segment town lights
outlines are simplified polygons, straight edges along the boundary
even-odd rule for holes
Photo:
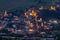
[[[54,24],[58,24],[58,21],[56,20],[49,20],[49,22]]]
[[[42,22],[42,18],[41,18],[37,21]]]
[[[31,33],[35,30],[32,29],[27,30],[30,32],[28,33]]]
[[[55,6],[51,6],[49,10],[56,10],[56,7]]]
[[[14,20],[18,20],[18,16],[14,16]]]
[[[37,17],[37,13],[33,10],[32,10],[31,14],[29,14],[36,18]]]
[[[53,22],[54,24],[58,24],[57,20],[54,20]]]
[[[7,11],[5,9],[4,16],[8,16]]]
[[[0,26],[0,30],[4,27]]]
[[[33,23],[29,21],[28,24],[30,27],[33,27]]]
[[[43,10],[44,8],[42,5],[39,9],[39,10]]]
[[[32,13],[29,14],[32,16]]]
[[[19,32],[22,30],[17,30]]]
[[[41,24],[42,28],[44,25],[43,21]]]
[[[28,17],[27,13],[24,13],[24,17],[28,18]]]

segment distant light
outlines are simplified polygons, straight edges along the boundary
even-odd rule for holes
[[[21,32],[23,30],[17,30],[17,32]]]
[[[0,30],[4,27],[0,26]]]
[[[17,35],[18,34],[22,33],[22,30],[20,29],[18,30],[16,30]]]
[[[33,29],[30,29],[28,30],[30,33],[34,31]]]
[[[16,26],[17,25],[13,25],[14,29]]]
[[[57,24],[58,23],[55,19],[53,22],[53,23]]]
[[[15,15],[14,20],[18,20],[18,16],[16,16]]]
[[[50,28],[48,26],[44,26],[44,30],[49,30]]]
[[[24,13],[24,15],[27,19],[28,17],[27,13]]]
[[[55,11],[56,10],[56,6],[51,6],[49,10],[54,10]]]
[[[37,21],[42,22],[42,18],[41,18]]]
[[[58,21],[56,20],[49,20],[49,22],[54,24],[58,24]]]
[[[29,14],[32,16],[32,13]]]
[[[42,5],[39,9],[39,10],[43,10],[44,8]]]
[[[45,32],[41,32],[40,34],[45,34]]]
[[[7,11],[5,9],[4,16],[8,16]]]
[[[44,25],[43,21],[41,24],[42,28]]]
[[[32,9],[31,15],[36,18],[37,17],[37,13],[33,10]]]
[[[30,27],[33,27],[33,23],[31,21],[29,24]]]

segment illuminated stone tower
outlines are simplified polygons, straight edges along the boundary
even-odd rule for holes
[[[7,11],[5,9],[4,16],[8,16]]]

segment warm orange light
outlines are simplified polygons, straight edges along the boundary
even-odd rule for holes
[[[31,15],[36,18],[37,16],[36,12],[33,10],[32,11]]]
[[[26,21],[24,22],[28,25],[30,25],[30,21]]]
[[[24,15],[27,19],[28,17],[28,16],[25,12]]]
[[[29,21],[28,24],[30,27],[33,27],[33,23]]]
[[[49,10],[56,10],[56,7],[55,6],[51,6]]]
[[[8,16],[7,11],[5,9],[4,16]]]
[[[43,10],[44,8],[42,5],[39,9],[39,10]]]
[[[42,18],[41,19],[40,17],[39,22],[42,22]]]
[[[0,30],[4,27],[0,26]]]
[[[58,24],[58,22],[59,21],[55,20],[51,23]]]
[[[30,27],[33,27],[33,23],[30,23]]]
[[[47,27],[45,27],[44,30],[49,30],[49,28]]]
[[[29,32],[33,32],[34,30],[33,29],[29,29]]]
[[[42,28],[44,25],[43,21],[41,24]]]
[[[32,16],[33,16],[31,12],[30,14]]]

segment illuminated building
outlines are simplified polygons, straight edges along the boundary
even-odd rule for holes
[[[3,27],[4,26],[0,26],[0,31]]]
[[[41,24],[42,28],[44,25],[43,21]]]
[[[37,13],[33,10],[32,11],[32,16],[36,18],[37,17]]]
[[[42,5],[39,9],[39,10],[43,10],[44,8]]]
[[[38,16],[37,11],[35,9],[30,9],[23,14],[26,15],[24,17],[26,17],[24,20],[24,21],[26,23],[26,25],[28,25],[26,29],[27,31],[29,31],[29,32],[33,32],[33,29],[35,33],[37,31],[38,33],[39,29],[44,28],[44,21],[43,21],[43,18]],[[44,9],[43,6],[41,6],[41,10],[43,10]],[[29,16],[27,17],[27,16]],[[42,15],[41,16],[42,16]],[[35,20],[35,21],[34,21]]]
[[[18,16],[14,16],[14,20],[18,20]]]
[[[24,15],[27,19],[28,17],[27,13],[24,13]]]
[[[42,18],[41,18],[37,21],[42,22]]]
[[[49,10],[56,10],[56,7],[55,6],[51,6]]]
[[[50,23],[54,24],[58,24],[58,21],[56,20],[49,20]]]
[[[8,14],[6,10],[5,9],[4,16],[8,16]]]
[[[27,30],[30,32],[28,33],[31,33],[35,31],[32,29]]]

